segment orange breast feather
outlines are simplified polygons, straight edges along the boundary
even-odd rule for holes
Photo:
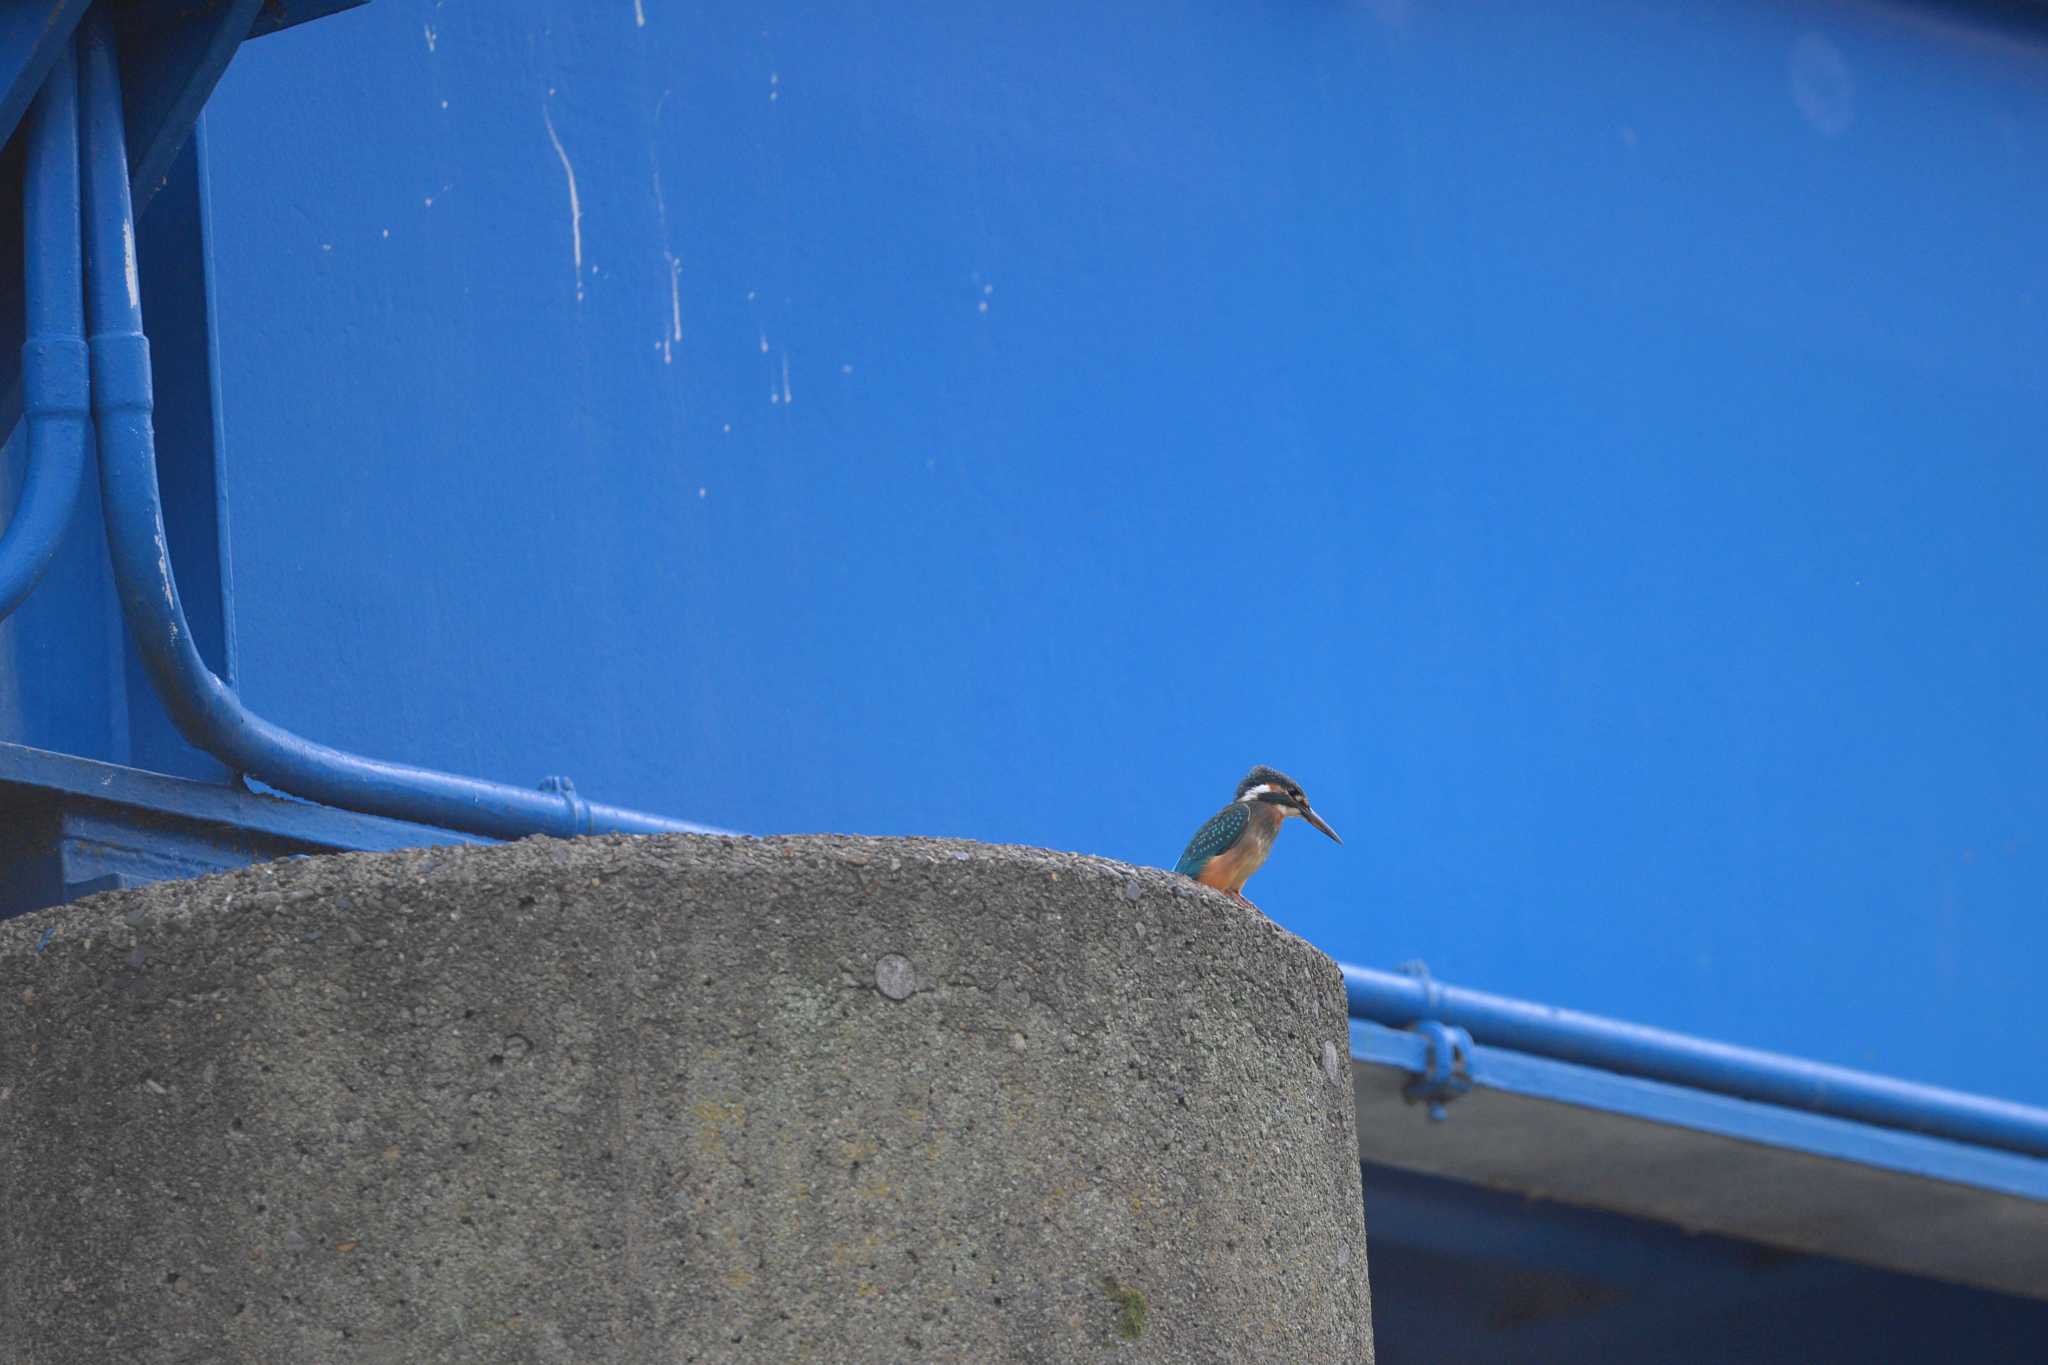
[[[1267,858],[1280,822],[1276,815],[1265,815],[1274,808],[1266,806],[1264,811],[1257,809],[1243,834],[1234,846],[1210,860],[1197,875],[1196,881],[1236,895]]]

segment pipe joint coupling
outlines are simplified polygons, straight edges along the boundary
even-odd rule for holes
[[[150,409],[153,405],[153,389],[148,339],[139,332],[116,333],[94,335],[90,340],[92,408],[96,414]]]

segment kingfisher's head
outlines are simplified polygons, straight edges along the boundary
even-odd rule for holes
[[[1263,765],[1254,767],[1238,784],[1235,800],[1242,802],[1263,802],[1277,806],[1282,817],[1299,816],[1341,845],[1342,839],[1312,808],[1309,801],[1299,784],[1279,770]]]

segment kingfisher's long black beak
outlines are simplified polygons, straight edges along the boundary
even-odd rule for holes
[[[1341,845],[1343,841],[1333,828],[1327,823],[1304,802],[1297,807],[1300,813],[1310,824],[1333,840]]]

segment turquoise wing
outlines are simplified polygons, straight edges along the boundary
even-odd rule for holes
[[[1234,803],[1216,814],[1196,832],[1173,870],[1178,874],[1195,876],[1210,859],[1230,848],[1242,835],[1249,817],[1249,809],[1241,803]]]

